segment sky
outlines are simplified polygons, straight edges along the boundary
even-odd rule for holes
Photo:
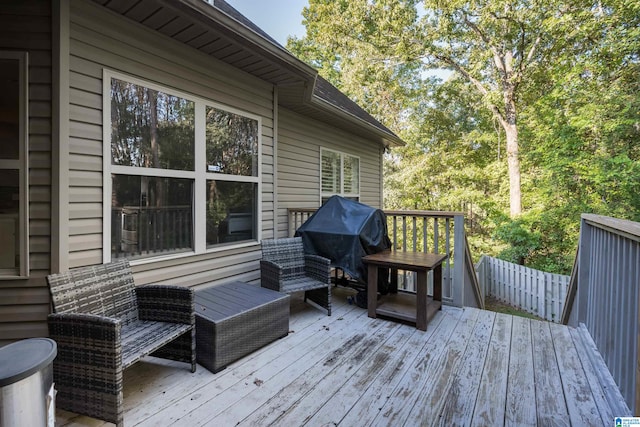
[[[308,5],[308,0],[227,0],[225,1],[249,19],[283,46],[286,46],[287,37],[294,35],[298,37],[304,36],[306,32],[305,28],[302,24],[302,9]],[[435,76],[445,81],[452,73],[446,70],[431,70],[423,72],[423,76]]]
[[[287,37],[294,35],[298,37],[304,36],[305,32],[305,28],[302,24],[302,9],[308,5],[308,0],[225,0],[229,4],[249,19],[283,46],[286,46]]]

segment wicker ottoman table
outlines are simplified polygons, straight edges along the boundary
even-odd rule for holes
[[[196,346],[197,362],[214,373],[221,371],[230,363],[243,357],[269,343],[288,334],[289,328],[289,295],[241,282],[232,282],[195,291],[196,331]]]

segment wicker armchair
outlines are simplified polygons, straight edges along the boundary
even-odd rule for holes
[[[296,237],[262,241],[261,280],[262,287],[288,294],[299,291],[305,291],[305,301],[309,300],[326,309],[330,317],[331,313],[331,291],[330,260],[321,256],[305,254],[301,237]]]
[[[128,261],[123,260],[103,265],[80,268],[47,277],[54,311],[48,318],[50,337],[57,342],[58,354],[53,364],[54,381],[57,389],[56,404],[59,408],[111,422],[123,426],[123,370],[148,355],[189,363],[193,373],[196,368],[194,294],[191,289],[175,286],[145,286],[135,287]]]

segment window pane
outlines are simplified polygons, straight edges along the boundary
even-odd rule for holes
[[[19,170],[0,170],[0,240],[2,243],[0,251],[0,269],[17,269],[19,266],[19,186]]]
[[[207,171],[232,175],[257,176],[258,172],[258,121],[253,119],[211,107],[206,107],[206,153]]]
[[[257,217],[256,213],[257,185],[253,183],[234,182],[207,180],[207,247],[223,243],[257,239]]]
[[[111,235],[112,249],[112,258],[139,258],[193,250],[193,180],[139,176],[112,175],[112,230]]]
[[[327,151],[322,151],[322,192],[335,193],[340,193],[340,154],[335,152]]]
[[[111,79],[111,123],[112,131],[111,142],[112,164],[117,165],[194,171],[195,115],[195,102],[127,82]]]
[[[344,193],[351,194],[355,194],[359,193],[359,158],[345,155],[343,160],[344,170],[343,174],[344,178]]]
[[[19,61],[15,59],[0,59],[0,100],[0,159],[10,159],[15,160],[19,159],[19,92],[20,88],[19,73]]]

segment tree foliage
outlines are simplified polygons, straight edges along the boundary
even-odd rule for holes
[[[287,47],[319,69],[320,73],[398,133],[408,145],[392,151],[385,165],[385,202],[388,208],[466,210],[474,220],[470,225],[472,249],[514,260],[549,271],[568,272],[575,254],[580,213],[592,212],[640,221],[640,3],[630,0],[516,0],[459,0],[311,0],[303,14],[308,33],[302,39],[291,39]],[[514,154],[520,163],[523,214],[511,219],[513,187],[506,175]],[[454,73],[444,81],[432,76],[430,70],[444,68]],[[507,122],[517,126],[515,151]]]

